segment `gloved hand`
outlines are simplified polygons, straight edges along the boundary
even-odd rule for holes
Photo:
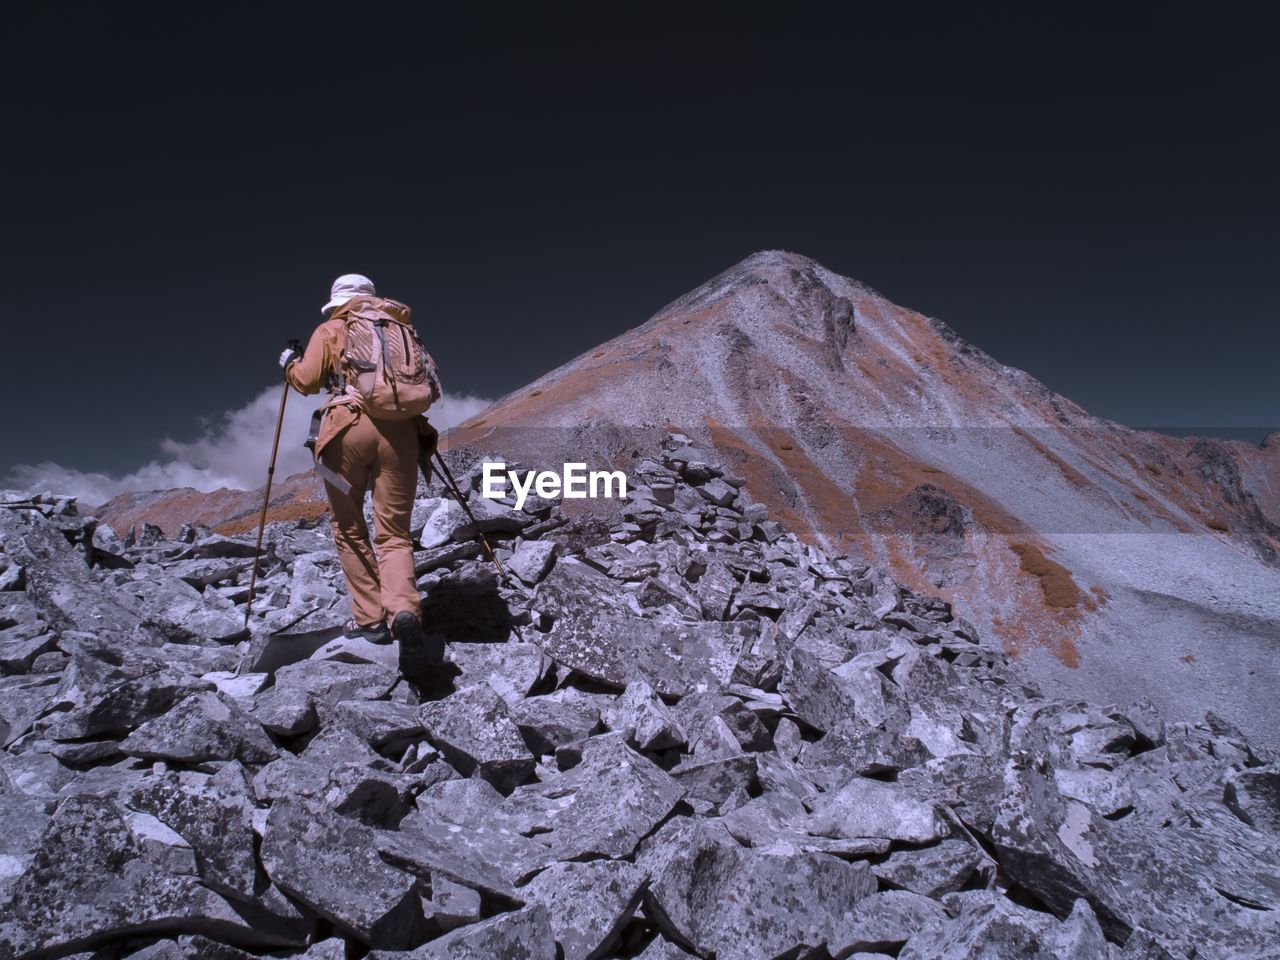
[[[289,346],[282,352],[279,359],[279,365],[286,370],[290,363],[291,363],[301,358],[296,350]]]

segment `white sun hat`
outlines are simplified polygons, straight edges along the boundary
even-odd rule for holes
[[[322,314],[326,315],[356,296],[365,295],[376,295],[374,284],[369,278],[359,274],[344,274],[334,281],[331,288],[331,299],[322,308]]]

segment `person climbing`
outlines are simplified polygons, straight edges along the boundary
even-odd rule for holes
[[[330,504],[332,536],[351,598],[353,618],[346,623],[344,634],[380,643],[398,642],[401,673],[412,680],[441,659],[441,650],[428,649],[421,619],[421,598],[416,585],[410,525],[416,490],[421,436],[433,430],[422,415],[441,395],[437,366],[422,346],[405,304],[378,296],[371,280],[359,274],[344,274],[333,282],[330,299],[321,310],[326,318],[314,332],[301,356],[291,346],[279,356],[287,384],[306,396],[327,388],[331,396],[314,417],[309,441]],[[371,544],[364,512],[366,493],[371,489],[375,536]]]

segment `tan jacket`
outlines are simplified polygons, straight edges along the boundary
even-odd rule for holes
[[[302,359],[289,364],[285,372],[286,381],[303,395],[314,395],[329,384],[330,375],[339,371],[345,335],[344,306],[338,308],[331,317],[316,328],[307,344]],[[344,402],[344,396],[336,393],[323,419],[316,445],[317,455],[324,449],[325,445],[359,418],[360,411],[355,401]],[[410,311],[408,307],[394,300],[380,298],[383,309],[402,318],[402,322],[409,323]],[[428,356],[427,360],[437,400],[440,392],[434,361]]]

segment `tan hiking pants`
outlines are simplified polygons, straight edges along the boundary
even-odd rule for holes
[[[415,420],[400,422],[374,420],[358,412],[335,407],[325,417],[353,421],[325,443],[320,453],[325,465],[351,483],[351,493],[345,494],[326,482],[325,486],[331,508],[331,526],[336,548],[349,590],[355,619],[362,625],[377,624],[406,610],[420,618],[420,597],[416,585],[410,526],[417,481],[419,432]],[[363,509],[365,496],[371,486],[376,537],[371,544]]]

